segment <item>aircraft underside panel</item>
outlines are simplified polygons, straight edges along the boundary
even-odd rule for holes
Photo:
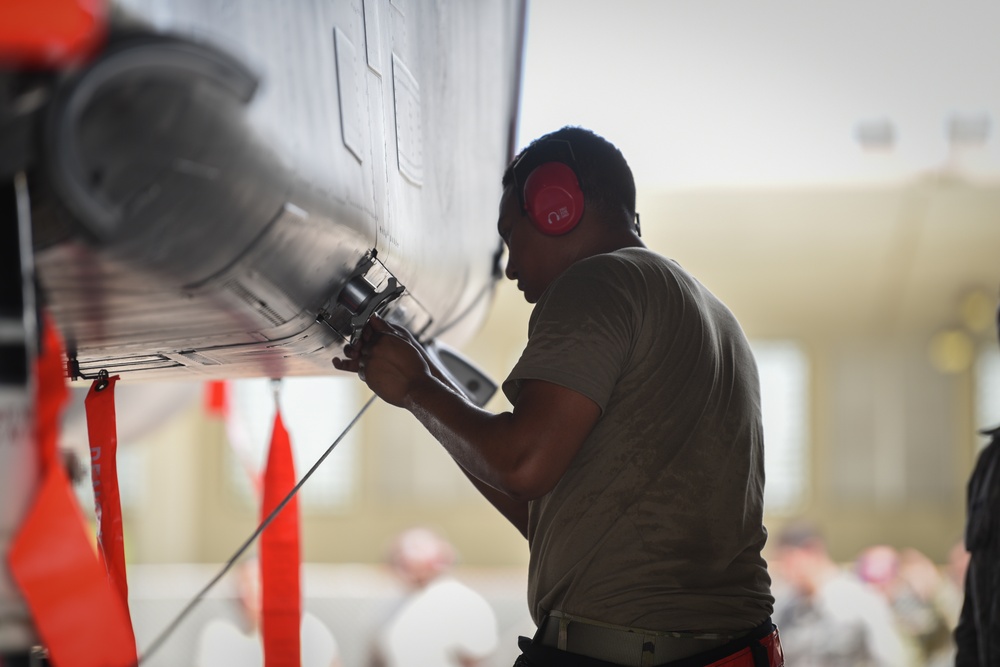
[[[330,373],[330,362],[364,314],[376,309],[430,338],[446,332],[449,342],[461,342],[476,330],[488,307],[499,259],[495,222],[502,170],[510,156],[517,106],[524,6],[510,0],[434,3],[375,0],[243,0],[120,0],[114,7],[107,46],[77,71],[13,86],[43,103],[13,105],[32,125],[28,170],[37,269],[43,300],[64,333],[79,377],[104,369],[128,378],[276,376]]]

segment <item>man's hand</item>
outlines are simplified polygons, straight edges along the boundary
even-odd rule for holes
[[[349,345],[344,348],[345,360],[335,356],[332,363],[337,369],[356,373],[380,398],[397,407],[406,407],[405,402],[413,386],[432,377],[432,373],[418,342],[404,329],[390,324],[377,315],[372,315],[364,327],[358,345]]]

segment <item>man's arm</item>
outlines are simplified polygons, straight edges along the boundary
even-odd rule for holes
[[[516,527],[523,536],[527,539],[528,505],[527,501],[518,501],[482,482],[460,466],[463,473],[476,488],[502,515]],[[408,340],[412,346],[420,352],[432,375],[458,394],[465,394],[454,378],[447,370],[441,367],[435,358],[428,354],[424,346],[407,330],[390,324],[389,326]]]
[[[407,334],[374,316],[366,326],[359,348],[345,347],[346,360],[334,359],[337,369],[357,372],[374,392],[389,403],[409,410],[446,449],[467,474],[479,482],[478,486],[491,501],[523,532],[526,519],[526,502],[548,493],[557,483],[600,417],[600,407],[590,399],[572,390],[541,380],[524,381],[513,411],[496,414],[478,408],[447,382],[434,374],[432,366]],[[516,504],[504,501],[502,495]]]

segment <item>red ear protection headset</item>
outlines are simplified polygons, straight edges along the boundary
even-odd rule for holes
[[[584,197],[578,179],[575,160],[569,142],[562,140],[549,140],[525,153],[513,167],[514,182],[521,206],[537,229],[544,234],[554,236],[569,233],[579,222],[584,212]]]

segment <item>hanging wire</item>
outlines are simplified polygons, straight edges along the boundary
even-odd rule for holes
[[[139,667],[155,653],[206,595],[235,564],[272,521],[282,510],[359,420],[377,397],[374,393],[340,434],[279,504],[258,526],[255,530],[227,561],[219,572],[207,583],[176,617],[156,638],[142,655],[138,658],[133,667]]]

